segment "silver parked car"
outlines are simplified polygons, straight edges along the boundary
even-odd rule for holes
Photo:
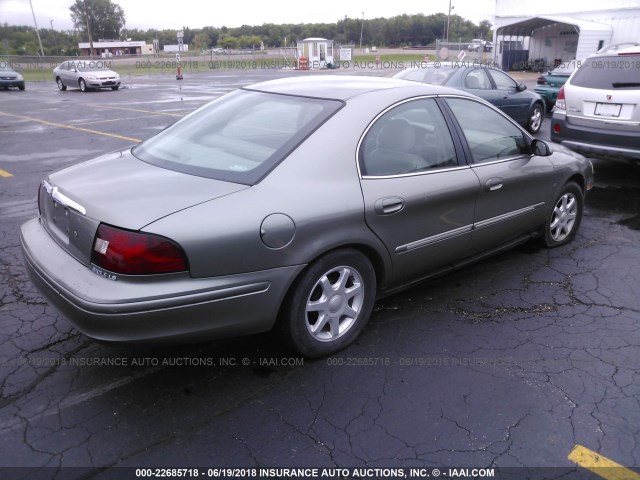
[[[443,87],[383,78],[326,76],[275,80],[243,88],[206,105],[145,142],[50,174],[39,188],[39,216],[22,226],[21,239],[28,272],[39,289],[78,329],[90,337],[113,342],[205,339],[266,331],[276,326],[296,350],[309,357],[328,355],[350,344],[363,330],[377,298],[536,237],[549,247],[565,244],[574,237],[582,219],[584,194],[592,184],[592,165],[583,156],[533,138],[505,114],[477,97]]]
[[[584,60],[558,92],[551,127],[551,139],[581,153],[625,159],[640,163],[640,47],[636,46],[612,51],[611,53],[593,55]]]
[[[70,87],[77,87],[84,92],[95,89],[102,88],[109,88],[113,90],[118,90],[120,86],[121,82],[119,74],[113,71],[108,68],[108,62],[96,60],[73,60],[64,62],[57,66],[53,71],[53,76],[59,89],[63,91]]]

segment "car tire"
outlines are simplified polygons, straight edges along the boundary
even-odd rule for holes
[[[575,236],[582,220],[584,203],[584,195],[582,189],[574,182],[569,182],[563,187],[554,204],[553,209],[545,225],[542,239],[543,243],[546,247],[551,248],[566,244],[572,240]]]
[[[113,91],[117,91],[119,88],[119,86],[113,86],[111,88]]]
[[[61,79],[62,78],[58,78],[60,77],[56,78],[56,82],[59,90],[62,91],[66,91],[67,88],[63,83]]]
[[[86,83],[84,80],[85,79],[80,78],[79,81],[79,86],[81,91],[83,92],[87,92],[88,90]]]
[[[290,346],[305,357],[316,358],[332,354],[346,347],[356,339],[363,329],[371,314],[375,300],[376,290],[376,273],[369,259],[359,251],[351,249],[341,249],[326,254],[309,265],[292,287],[284,302],[279,321],[280,333]]]
[[[25,86],[23,85],[22,85],[18,87],[19,89],[19,90],[23,91],[25,90]]]
[[[527,130],[532,134],[536,134],[539,132],[543,122],[544,112],[542,105],[539,103],[535,103],[532,108],[530,112],[529,117],[527,124]]]

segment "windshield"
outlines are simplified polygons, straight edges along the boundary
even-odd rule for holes
[[[640,55],[616,55],[612,56],[600,56],[586,59],[570,80],[571,85],[575,85],[580,87],[600,89],[638,89],[640,86]]]
[[[158,166],[185,173],[250,185],[256,183],[292,151],[303,140],[342,106],[340,101],[301,97],[245,90],[238,90],[215,101],[197,110],[156,136],[135,147],[132,151],[137,158]]]
[[[7,63],[0,61],[0,71],[7,72],[15,72],[8,63]]]

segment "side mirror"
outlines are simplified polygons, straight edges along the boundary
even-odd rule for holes
[[[523,83],[519,83],[516,88],[518,92],[519,92],[523,91],[527,89],[527,86]]]
[[[553,152],[551,146],[546,142],[542,140],[538,139],[533,139],[531,143],[531,152],[536,156],[550,156]]]

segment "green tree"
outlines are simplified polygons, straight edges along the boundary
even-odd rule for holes
[[[228,49],[235,49],[239,48],[239,42],[238,38],[231,36],[227,35],[220,37],[219,43],[223,48]]]
[[[200,32],[195,35],[194,40],[194,45],[196,50],[206,49],[210,48],[211,44],[210,43],[210,37],[207,33],[203,32]]]
[[[87,24],[85,10],[88,15],[92,38],[96,41],[100,39],[118,39],[125,24],[125,14],[123,9],[118,5],[109,0],[75,0],[75,3],[70,7],[71,17],[75,27],[82,32],[82,38],[88,41]]]

